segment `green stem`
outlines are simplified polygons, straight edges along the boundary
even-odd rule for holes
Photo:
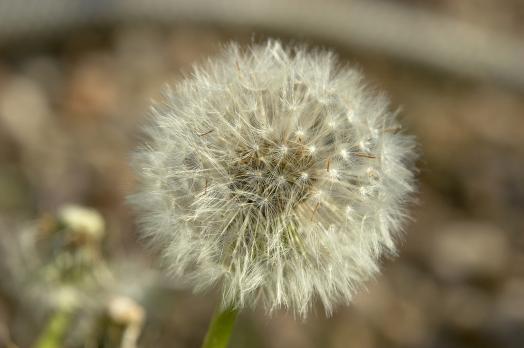
[[[209,326],[205,339],[203,343],[202,348],[226,348],[233,329],[238,310],[234,309],[226,309],[222,311],[219,309],[217,309],[213,316],[212,320]]]
[[[72,309],[66,308],[57,310],[50,318],[44,330],[40,335],[34,347],[37,348],[58,348],[63,347],[63,341],[65,337],[67,330],[70,325],[72,313]]]

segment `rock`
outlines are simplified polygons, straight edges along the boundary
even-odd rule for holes
[[[34,149],[42,145],[42,129],[46,128],[50,117],[50,111],[48,102],[41,88],[32,80],[23,77],[19,77],[11,80],[0,95],[0,123],[7,131],[14,140],[24,148]]]
[[[524,325],[524,279],[515,278],[510,280],[504,285],[495,302],[496,304],[497,317],[498,317],[505,321],[517,321]]]
[[[475,278],[490,279],[497,278],[505,274],[510,248],[505,232],[496,226],[485,223],[463,221],[451,223],[435,234],[434,246],[431,250],[430,258],[432,267],[439,276],[448,280],[459,280]]]
[[[447,290],[442,298],[441,306],[444,318],[448,322],[458,329],[466,331],[469,330],[479,330],[488,319],[491,311],[491,298],[488,294],[476,288],[467,286],[461,286],[459,287],[452,287]]]

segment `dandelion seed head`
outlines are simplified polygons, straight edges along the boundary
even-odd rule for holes
[[[358,71],[349,67],[339,67],[332,53],[298,48],[285,49],[278,41],[270,41],[264,45],[255,45],[245,51],[232,44],[219,56],[194,71],[193,76],[166,91],[163,102],[153,107],[151,124],[146,128],[149,142],[135,153],[134,165],[140,180],[139,191],[130,198],[138,210],[143,232],[155,246],[162,251],[168,268],[176,278],[187,283],[196,290],[205,290],[220,283],[223,305],[239,308],[260,304],[269,311],[284,307],[301,316],[306,316],[315,300],[320,301],[329,314],[337,304],[349,302],[355,292],[377,271],[380,256],[396,252],[394,244],[406,215],[404,206],[413,190],[414,141],[411,137],[387,130],[398,126],[394,113],[389,111],[387,99],[375,95],[366,88]]]
[[[102,238],[104,234],[105,226],[103,218],[96,210],[74,205],[66,205],[59,211],[59,217],[62,223],[69,228],[78,233],[83,233],[97,240]]]

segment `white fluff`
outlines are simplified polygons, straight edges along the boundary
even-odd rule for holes
[[[152,123],[146,129],[149,139],[147,145],[135,152],[134,165],[140,178],[140,191],[131,198],[139,212],[143,233],[162,251],[169,269],[176,278],[189,284],[196,290],[205,290],[219,283],[224,306],[239,308],[260,303],[269,311],[283,307],[301,316],[306,316],[314,299],[319,299],[329,314],[337,303],[348,303],[356,290],[377,271],[381,254],[395,252],[395,241],[405,217],[403,207],[413,190],[413,175],[411,168],[415,155],[413,138],[398,133],[399,127],[385,97],[370,92],[364,87],[360,73],[354,69],[337,66],[332,53],[295,48],[286,50],[276,40],[254,47],[245,52],[231,44],[220,56],[193,70],[192,77],[165,91],[164,101],[154,106]]]

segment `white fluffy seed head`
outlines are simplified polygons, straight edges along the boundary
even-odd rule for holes
[[[353,69],[336,67],[333,55],[328,52],[313,52],[300,48],[284,49],[278,41],[271,41],[264,45],[254,46],[245,52],[235,45],[228,46],[221,55],[194,70],[192,77],[165,91],[164,101],[154,106],[152,124],[146,128],[149,138],[148,144],[137,151],[133,162],[140,180],[140,190],[131,199],[140,212],[143,233],[162,251],[169,269],[179,280],[187,282],[196,290],[204,290],[218,283],[221,287],[223,305],[240,308],[261,303],[268,311],[283,307],[305,317],[315,299],[319,299],[329,314],[337,303],[348,303],[364,281],[377,272],[381,254],[395,252],[394,243],[405,217],[404,205],[413,190],[414,140],[399,133],[399,127],[385,97],[371,93],[364,87],[360,73]]]

